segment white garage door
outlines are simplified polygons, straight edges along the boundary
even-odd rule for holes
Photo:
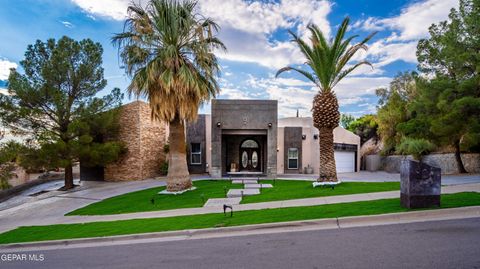
[[[335,157],[336,167],[337,173],[340,173],[355,172],[355,152],[335,151],[334,153]]]

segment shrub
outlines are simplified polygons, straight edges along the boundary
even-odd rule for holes
[[[162,161],[162,163],[160,165],[160,173],[163,175],[167,175],[168,173],[168,161]]]
[[[405,136],[397,147],[397,153],[404,155],[412,155],[415,160],[417,160],[421,161],[421,160],[423,156],[428,154],[433,150],[435,149],[435,145],[429,141],[425,139],[406,138]]]
[[[12,163],[5,163],[0,165],[0,189],[3,190],[10,188],[8,181],[10,179],[14,176],[13,171],[15,168],[14,164]]]

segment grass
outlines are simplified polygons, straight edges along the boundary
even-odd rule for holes
[[[204,180],[192,182],[197,189],[177,195],[160,195],[157,193],[165,189],[165,187],[157,187],[128,193],[106,199],[68,213],[65,215],[102,215],[119,214],[139,212],[152,211],[186,208],[202,207],[205,202],[210,198],[221,198],[225,197],[225,190],[243,187],[238,184],[233,184],[229,181]],[[150,202],[154,198],[154,203]]]
[[[174,209],[202,207],[205,201],[211,198],[221,198],[225,197],[224,186],[227,190],[235,188],[243,188],[243,184],[232,184],[228,181],[203,180],[205,181],[194,181],[193,184],[198,189],[178,195],[158,195],[158,192],[165,189],[165,187],[158,187],[129,193],[109,198],[70,212],[66,215],[106,215]],[[310,181],[286,180],[276,180],[274,188],[268,189],[262,189],[260,195],[245,197],[241,203],[252,203],[315,197],[363,193],[398,190],[401,185],[397,182],[364,183],[362,182],[346,182],[339,185],[333,190],[329,188],[313,188]],[[273,180],[265,180],[261,183],[269,183],[273,184]],[[154,203],[150,202],[153,197]]]
[[[370,182],[372,183],[364,182],[344,182],[338,185],[333,189],[326,187],[320,187],[312,188],[312,181],[286,180],[276,180],[275,182],[272,180],[262,180],[261,183],[273,184],[273,188],[265,188],[261,190],[261,195],[249,196],[244,197],[241,203],[254,203],[272,201],[286,200],[306,198],[320,197],[338,195],[344,195],[364,193],[379,192],[396,190],[400,189],[400,182]]]
[[[381,200],[311,206],[257,210],[235,212],[233,217],[225,216],[221,213],[163,218],[139,219],[78,224],[64,224],[45,226],[36,226],[22,227],[0,234],[0,244],[52,240],[108,236],[192,229],[232,226],[302,220],[378,214],[410,211],[401,207],[398,198]],[[462,193],[442,195],[441,208],[449,208],[480,205],[480,193],[466,192]]]

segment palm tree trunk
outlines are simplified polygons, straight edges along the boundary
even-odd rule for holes
[[[320,128],[319,131],[320,160],[320,166],[319,177],[317,181],[322,182],[328,181],[333,182],[339,181],[337,179],[335,160],[334,152],[333,129],[327,128]]]
[[[455,143],[455,156],[458,168],[459,173],[467,173],[467,172],[463,164],[461,157],[460,145],[460,141],[458,139]]]
[[[188,170],[187,162],[186,158],[185,127],[183,121],[179,117],[175,117],[175,119],[169,123],[169,141],[170,145],[169,150],[169,164],[167,178],[167,190],[173,192],[180,191],[188,189],[192,187],[192,182]]]

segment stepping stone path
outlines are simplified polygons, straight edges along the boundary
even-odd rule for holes
[[[257,179],[232,179],[232,184],[244,184],[244,189],[230,189],[227,193],[227,198],[223,198],[209,199],[204,205],[204,207],[212,207],[214,206],[223,207],[223,205],[235,205],[240,204],[243,196],[257,195],[260,194],[260,190],[263,188],[273,188],[272,184],[259,184]]]
[[[246,189],[257,189],[268,188],[272,188],[274,187],[270,184],[264,184],[252,183],[248,183],[250,184],[244,184],[245,188]]]
[[[260,190],[258,189],[232,189],[228,191],[227,196],[228,198],[237,197],[241,197],[245,196],[256,195],[260,194]]]
[[[209,200],[205,203],[204,207],[213,207],[217,206],[219,207],[223,207],[224,204],[231,205],[235,205],[240,204],[241,198],[242,197],[236,197],[232,198],[223,198],[207,199]]]

